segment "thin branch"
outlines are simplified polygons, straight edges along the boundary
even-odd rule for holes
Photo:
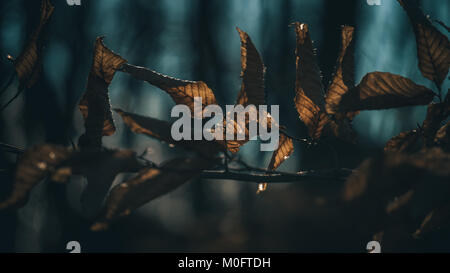
[[[279,127],[279,132],[292,139],[297,141],[309,144],[310,143],[307,138],[301,138],[295,137],[286,132],[284,129],[280,128]]]
[[[25,149],[15,146],[9,144],[1,143],[0,144],[0,150],[2,150],[6,152],[18,154],[21,154],[25,152]]]
[[[258,183],[284,183],[297,182],[301,183],[305,182],[322,181],[344,181],[354,170],[342,168],[343,169],[335,169],[315,171],[302,171],[295,173],[290,173],[272,170],[251,166],[239,159],[235,160],[235,162],[244,167],[240,169],[233,168],[233,169],[222,166],[226,169],[220,170],[189,169],[189,170],[178,168],[167,168],[163,166],[159,166],[153,162],[145,158],[146,152],[145,150],[138,158],[146,162],[142,167],[149,167],[167,171],[182,172],[201,172],[200,178],[207,179],[212,179],[233,180]],[[19,154],[24,153],[24,149],[8,144],[0,143],[0,149],[4,151]]]
[[[442,21],[438,20],[433,20],[436,22],[446,29],[449,33],[450,32],[450,28],[443,23]]]
[[[163,170],[177,172],[201,172],[200,178],[207,179],[216,179],[233,180],[259,183],[263,182],[266,183],[286,183],[293,182],[316,181],[345,181],[346,179],[354,170],[342,168],[343,169],[334,169],[315,171],[314,170],[308,171],[302,171],[295,173],[290,173],[278,171],[272,171],[261,168],[251,166],[242,161],[235,161],[245,168],[239,169],[232,168],[221,170],[186,169],[178,168],[169,168],[155,165],[151,167]]]
[[[337,181],[345,181],[345,176],[338,176],[334,175],[328,171],[320,172],[322,171],[306,171],[300,172],[296,174],[290,174],[286,173],[282,174],[276,173],[258,174],[260,173],[247,173],[237,172],[233,170],[229,170],[228,172],[222,171],[212,171],[206,170],[202,172],[200,177],[204,179],[213,179],[234,180],[247,182],[262,183],[260,182],[269,183],[290,183],[295,182],[302,183],[307,182],[328,181],[332,180]]]
[[[4,105],[0,108],[0,112],[1,112],[5,109],[20,95],[24,89],[25,88],[19,88],[14,96]]]

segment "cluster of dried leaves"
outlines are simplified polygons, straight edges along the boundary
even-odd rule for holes
[[[296,36],[296,71],[294,104],[300,119],[308,128],[309,142],[319,142],[325,135],[351,142],[355,142],[355,134],[352,128],[352,120],[362,110],[370,110],[429,104],[427,116],[421,127],[398,135],[389,141],[382,156],[365,161],[349,178],[344,187],[342,200],[375,204],[376,215],[386,220],[378,223],[392,223],[391,217],[401,214],[402,219],[414,200],[422,198],[418,190],[422,187],[436,187],[448,191],[449,163],[449,126],[450,102],[449,95],[442,99],[441,86],[447,76],[450,64],[450,47],[448,38],[440,32],[412,1],[399,1],[411,20],[417,42],[419,68],[424,77],[435,83],[438,93],[405,77],[387,72],[374,72],[366,74],[357,85],[354,78],[354,27],[343,26],[341,32],[341,47],[331,82],[324,88],[308,25],[297,22],[293,24]],[[48,144],[41,145],[27,150],[19,159],[16,167],[13,189],[8,199],[0,202],[0,208],[18,207],[26,202],[26,198],[33,186],[46,178],[56,182],[66,182],[71,175],[84,175],[89,182],[80,200],[87,214],[96,219],[91,229],[98,230],[106,228],[111,220],[129,213],[140,206],[176,188],[204,171],[223,164],[219,154],[224,153],[226,159],[238,151],[249,139],[248,121],[244,124],[223,124],[224,128],[230,127],[246,132],[246,139],[241,141],[175,141],[170,134],[171,123],[114,108],[130,130],[194,152],[195,156],[178,158],[158,166],[143,160],[130,150],[112,150],[102,147],[102,137],[114,135],[115,130],[108,90],[116,72],[126,73],[137,79],[158,87],[169,94],[176,104],[186,104],[196,118],[200,113],[194,113],[194,97],[202,97],[203,107],[217,102],[213,91],[203,81],[189,81],[172,78],[146,68],[133,65],[104,45],[102,37],[95,41],[93,61],[85,92],[78,106],[84,118],[85,131],[78,141],[78,147],[70,148]],[[265,67],[261,57],[247,33],[237,28],[241,42],[241,88],[236,103],[245,106],[266,104],[264,81]],[[40,22],[30,41],[18,59],[14,61],[16,71],[22,86],[31,87],[36,81],[40,65],[41,33],[53,11],[53,7],[48,0],[43,0]],[[432,210],[414,230],[407,230],[412,234],[419,235],[448,221],[449,203],[435,201],[427,203]],[[295,139],[286,133],[286,127],[281,130],[278,149],[274,151],[267,172],[274,172],[293,152]],[[112,182],[119,173],[136,173],[133,177],[111,188]],[[377,226],[376,232],[388,232],[393,225]],[[415,173],[418,179],[402,179],[404,173]],[[275,120],[270,119],[266,125],[274,129],[279,126]],[[258,192],[266,189],[267,184],[260,181]],[[431,102],[437,96],[439,103]]]
[[[450,204],[448,196],[450,195],[450,148],[449,137],[450,93],[443,100],[441,94],[441,86],[447,76],[450,64],[450,44],[448,38],[440,32],[414,3],[414,1],[398,0],[405,10],[412,24],[416,38],[419,69],[424,77],[434,82],[438,92],[439,103],[431,102],[428,106],[427,115],[421,126],[415,129],[401,133],[387,142],[382,155],[365,160],[356,171],[346,181],[342,194],[342,199],[353,206],[359,206],[365,209],[356,215],[365,221],[360,225],[373,234],[373,239],[382,242],[384,249],[395,249],[395,244],[402,244],[406,247],[413,247],[422,239],[432,236],[433,232],[450,227]],[[410,94],[408,101],[399,101],[389,93],[389,99],[379,102],[400,106],[405,102],[405,106],[411,103],[430,101],[433,96],[426,88],[418,86],[406,79],[397,78],[404,82],[395,89]],[[414,94],[405,90],[412,87]],[[361,82],[370,81],[370,78],[364,78]],[[384,86],[391,85],[387,82],[379,84]]]

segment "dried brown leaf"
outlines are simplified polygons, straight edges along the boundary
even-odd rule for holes
[[[446,205],[444,206],[433,210],[428,214],[426,216],[422,222],[419,229],[417,229],[413,235],[417,238],[422,236],[427,233],[438,230],[442,228],[447,227],[450,225],[450,205]]]
[[[321,78],[320,70],[317,63],[312,42],[307,25],[302,23],[296,22],[295,27],[297,45],[296,48],[296,95],[294,99],[295,105],[300,118],[307,127],[311,138],[316,139],[320,137],[323,129],[328,120],[328,118],[325,112],[325,103]]]
[[[88,182],[81,195],[81,203],[83,211],[86,216],[92,217],[96,216],[100,209],[103,201],[114,180],[119,173],[132,172],[138,172],[144,165],[138,161],[136,153],[130,150],[107,150],[95,153],[89,152],[80,152],[77,157],[73,159],[67,167],[71,168],[73,173],[80,173],[84,175]]]
[[[172,138],[171,130],[172,124],[170,122],[142,116],[126,112],[119,109],[114,109],[122,118],[125,124],[135,133],[147,135],[170,144],[176,145],[187,149],[196,151],[206,157],[213,157],[224,148],[217,141],[210,141],[202,140],[198,141],[190,140],[183,140],[177,141]]]
[[[387,153],[381,156],[369,159],[363,162],[353,174],[347,180],[343,192],[343,198],[348,201],[356,199],[368,193],[379,200],[383,199],[383,195],[387,195],[387,199],[391,199],[391,196],[402,194],[409,190],[421,180],[417,178],[425,179],[428,183],[432,178],[445,178],[450,177],[450,155],[437,148],[433,148],[413,154],[395,153]]]
[[[413,235],[417,238],[422,236],[428,233],[444,228],[448,227],[450,224],[450,204],[447,204],[433,210],[425,216],[420,226]]]
[[[265,96],[264,77],[266,69],[259,53],[247,33],[238,28],[236,28],[239,34],[241,43],[241,79],[242,77],[241,89],[238,95],[236,105],[241,105],[244,107],[251,105],[257,107],[265,104]],[[232,119],[230,123],[224,120],[223,124],[224,140],[226,136],[226,130],[234,130],[235,140],[220,141],[218,142],[227,147],[230,152],[235,153],[239,151],[240,147],[249,141],[253,136],[249,136],[249,116],[246,115],[245,122],[240,123]],[[245,136],[244,140],[236,140],[237,132],[243,132]],[[259,118],[259,113],[256,108],[255,118],[256,116],[256,123]],[[263,116],[267,117],[267,113]],[[225,115],[230,115],[230,112]]]
[[[116,175],[123,172],[135,172],[142,168],[144,165],[138,161],[135,152],[128,150],[105,150],[97,152],[93,150],[77,151],[61,146],[49,144],[43,144],[32,148],[26,151],[20,158],[16,168],[12,191],[8,199],[0,203],[0,208],[13,207],[17,207],[25,203],[29,193],[39,182],[48,177],[52,182],[65,183],[71,175],[85,175],[88,179],[88,184],[82,196],[82,205],[93,212],[101,203]]]
[[[406,0],[398,0],[407,13],[413,26],[416,39],[418,60],[419,60],[419,68],[423,76],[436,83],[437,86],[441,86],[448,73],[450,65],[450,44],[449,39],[433,26],[429,19],[424,15],[422,10],[416,5],[410,1]]]
[[[416,130],[411,130],[409,131],[403,132],[396,136],[390,139],[386,144],[384,151],[389,152],[406,152],[411,151],[411,150],[414,146],[418,140],[420,135],[418,131]]]
[[[114,187],[111,191],[106,201],[106,204],[96,223],[90,228],[95,231],[106,229],[111,221],[119,217],[128,215],[132,211],[145,204],[169,192],[174,190],[191,179],[199,175],[203,169],[206,169],[214,165],[214,161],[198,158],[177,158],[166,163],[160,168],[146,168],[133,178]]]
[[[349,26],[343,26],[341,32],[341,47],[336,67],[336,71],[334,75],[331,83],[327,91],[326,98],[326,109],[329,114],[334,114],[338,113],[340,101],[343,94],[347,93],[350,89],[354,87],[354,41],[353,36],[354,32],[354,28]]]
[[[391,214],[408,204],[412,198],[414,194],[414,190],[409,190],[404,194],[396,198],[390,202],[388,204],[386,207],[386,212],[389,214]]]
[[[425,141],[426,146],[431,147],[434,143],[434,139],[438,130],[441,126],[442,122],[449,116],[450,112],[450,105],[446,101],[441,103],[431,103],[428,105],[426,117],[422,125],[423,134]]]
[[[241,42],[241,67],[242,69],[241,74],[242,82],[236,105],[242,105],[245,107],[249,105],[254,105],[256,106],[265,104],[264,77],[265,71],[265,67],[261,57],[248,34],[238,28],[237,29]]]
[[[271,160],[269,164],[268,169],[270,171],[276,170],[285,160],[287,160],[294,150],[293,142],[292,138],[289,137],[284,134],[281,133],[279,136],[279,141],[278,148],[273,152]],[[257,193],[259,193],[266,190],[267,188],[267,183],[260,183],[258,187],[258,189]]]
[[[79,104],[79,108],[85,120],[85,134],[80,138],[79,143],[81,147],[87,147],[97,149],[101,148],[101,140],[102,136],[108,136],[114,134],[115,130],[114,122],[112,117],[110,101],[108,91],[108,87],[112,80],[117,69],[127,62],[125,59],[113,52],[104,45],[102,37],[98,37],[95,42],[93,62],[89,76],[86,90]]]
[[[333,119],[329,118],[322,121],[323,126],[324,126],[322,135],[332,135],[342,140],[352,143],[356,143],[356,139],[357,135],[352,126],[351,120],[346,115],[336,114]]]
[[[421,85],[416,84],[408,78],[386,72],[373,72],[365,75],[359,85],[342,96],[339,106],[339,112],[349,112],[361,110],[371,110],[384,109],[414,105],[422,105],[430,103],[435,94],[429,89]]]
[[[127,64],[123,64],[121,71],[129,74],[139,80],[145,81],[163,90],[169,94],[176,104],[183,104],[189,107],[193,116],[200,117],[200,113],[195,113],[194,104],[194,97],[202,97],[202,111],[205,106],[212,104],[217,104],[215,96],[212,90],[202,81],[189,81],[173,78],[159,73],[146,68]]]
[[[0,203],[0,209],[4,209],[8,207],[19,207],[25,204],[28,198],[28,196],[33,187],[37,185],[42,180],[53,173],[57,168],[61,164],[69,159],[72,153],[71,151],[64,147],[56,145],[44,144],[31,148],[24,153],[19,160],[16,167],[12,191],[7,199]]]
[[[435,137],[434,142],[441,147],[442,147],[443,150],[447,152],[450,152],[450,121],[449,121],[438,130]]]
[[[51,4],[50,0],[42,0],[41,9],[40,21],[34,32],[27,43],[24,49],[18,58],[14,62],[15,69],[22,87],[30,88],[36,83],[38,78],[41,71],[42,61],[42,52],[43,42],[42,35],[54,10],[54,6]]]

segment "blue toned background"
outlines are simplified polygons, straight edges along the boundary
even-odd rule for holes
[[[431,82],[422,77],[418,69],[414,35],[408,18],[396,0],[381,0],[381,6],[368,6],[365,0],[340,1],[310,0],[227,0],[159,0],[81,0],[81,6],[68,6],[64,0],[53,0],[55,11],[49,28],[44,55],[44,69],[41,80],[37,86],[24,92],[9,108],[0,114],[0,141],[22,147],[47,142],[69,145],[84,132],[83,121],[76,104],[84,91],[92,59],[93,45],[96,37],[104,34],[106,45],[133,64],[147,67],[168,75],[183,79],[204,81],[213,89],[220,104],[233,104],[240,88],[240,46],[236,26],[247,32],[260,52],[267,67],[266,89],[269,104],[280,104],[280,122],[288,127],[289,132],[300,137],[307,135],[293,104],[295,76],[295,34],[288,24],[297,21],[309,24],[325,83],[330,80],[340,45],[340,26],[346,24],[356,26],[356,81],[360,80],[367,72],[382,71],[400,74],[433,89]],[[63,187],[42,183],[34,190],[29,203],[16,213],[3,217],[0,249],[20,251],[64,251],[66,241],[79,240],[86,249],[94,251],[222,251],[272,250],[311,251],[358,251],[363,244],[357,233],[350,242],[335,235],[335,230],[352,233],[344,220],[333,217],[335,210],[329,203],[328,196],[336,190],[332,185],[318,185],[312,188],[287,184],[270,186],[268,193],[255,195],[256,185],[233,181],[194,181],[140,209],[130,217],[121,220],[107,232],[96,234],[81,230],[85,220],[78,215],[78,199],[85,181],[79,176]],[[380,150],[388,139],[400,132],[414,128],[424,119],[426,107],[407,107],[399,109],[362,112],[353,122],[360,139],[357,145],[335,142],[310,148],[295,142],[295,154],[281,166],[280,170],[295,172],[303,169],[339,167],[355,168],[363,158]],[[38,20],[40,1],[11,0],[0,2],[0,83],[6,82],[13,69],[6,59],[7,54],[18,56]],[[117,73],[109,89],[112,105],[127,111],[168,120],[173,103],[168,95],[155,87],[139,82],[124,74]],[[104,138],[104,146],[136,149],[139,153],[146,150],[153,161],[160,162],[175,157],[179,152],[144,136],[135,135],[125,128],[120,118],[114,114],[118,130],[114,136]],[[259,143],[248,143],[240,153],[243,159],[254,166],[268,166],[271,154],[259,152]],[[449,25],[450,1],[422,1],[422,6],[427,13]],[[0,161],[6,164],[13,158],[2,155]],[[13,94],[17,82],[7,91],[7,97]],[[449,89],[449,81],[445,81],[443,90]],[[66,207],[56,206],[62,200]]]

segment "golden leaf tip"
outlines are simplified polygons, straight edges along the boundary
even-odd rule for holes
[[[267,183],[260,183],[259,185],[258,183],[258,188],[256,192],[256,194],[259,194],[263,192],[267,189]]]

